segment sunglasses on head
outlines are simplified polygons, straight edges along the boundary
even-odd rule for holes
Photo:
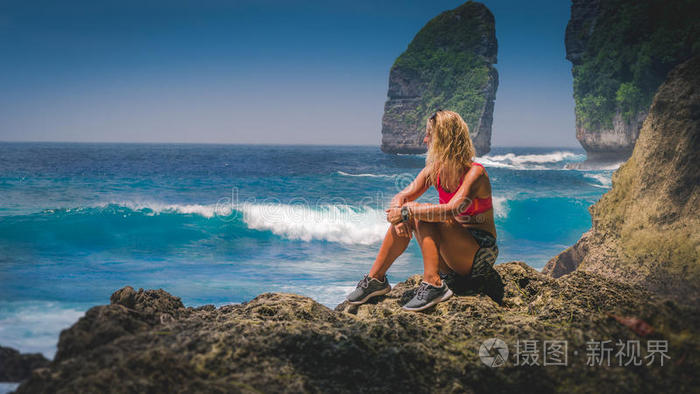
[[[438,113],[438,112],[442,111],[442,109],[438,109],[430,116],[429,120],[431,120],[431,121],[435,119]]]

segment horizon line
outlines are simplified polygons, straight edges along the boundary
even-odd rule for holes
[[[0,144],[94,144],[112,144],[135,145],[141,144],[144,145],[155,145],[159,144],[166,145],[230,145],[253,146],[342,146],[375,147],[380,148],[380,144],[357,144],[335,143],[278,143],[274,142],[266,143],[225,142],[175,142],[171,141],[167,142],[153,141],[47,141],[10,141],[0,140]],[[581,145],[491,145],[492,148],[576,148],[583,149]]]

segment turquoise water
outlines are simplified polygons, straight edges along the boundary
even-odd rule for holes
[[[377,147],[121,144],[0,143],[0,344],[52,356],[60,330],[72,324],[90,306],[107,303],[112,292],[124,286],[162,288],[182,298],[186,305],[239,303],[267,291],[296,292],[313,298],[333,308],[369,269],[388,226],[383,211],[393,195],[415,177],[424,163],[424,155],[384,155]],[[492,181],[500,251],[498,262],[521,260],[539,269],[553,256],[574,242],[591,226],[588,209],[609,187],[612,170],[586,171],[564,169],[567,163],[582,161],[585,157],[583,150],[542,148],[494,148],[490,154],[476,160],[485,165]],[[414,242],[388,273],[392,284],[422,270],[419,248]],[[420,200],[437,203],[437,193],[432,188]]]

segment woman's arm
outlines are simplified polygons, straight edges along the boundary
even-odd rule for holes
[[[409,216],[410,219],[417,219],[421,221],[434,222],[441,222],[452,218],[466,209],[471,203],[469,196],[475,194],[474,187],[477,181],[482,175],[484,171],[482,167],[478,166],[472,166],[466,175],[462,184],[453,197],[448,203],[442,204],[408,204]],[[402,221],[400,208],[393,208],[387,211],[387,218],[390,222],[395,224]]]
[[[406,202],[415,200],[423,194],[430,186],[428,183],[427,168],[424,168],[416,177],[413,181],[400,192],[395,195],[392,199],[390,205],[391,208],[403,206]]]

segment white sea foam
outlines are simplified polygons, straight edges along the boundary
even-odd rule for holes
[[[348,244],[368,245],[381,242],[389,226],[386,220],[386,214],[383,209],[378,209],[367,206],[355,206],[343,204],[320,204],[314,205],[304,204],[254,203],[247,202],[232,204],[211,205],[189,204],[169,204],[157,202],[120,201],[100,204],[92,208],[124,207],[151,216],[172,213],[197,215],[206,218],[218,217],[225,221],[231,218],[231,213],[235,211],[241,213],[243,221],[249,229],[268,231],[287,239],[307,241],[318,240]],[[496,218],[505,218],[508,212],[507,199],[503,197],[493,197]],[[74,211],[82,208],[65,210]]]
[[[476,161],[486,167],[505,168],[516,170],[546,170],[547,167],[540,165],[530,165],[514,164],[506,162],[501,162],[492,160],[486,156],[482,157],[478,157]]]
[[[289,239],[306,241],[317,240],[322,240],[347,244],[361,244],[368,245],[381,241],[388,228],[384,211],[367,207],[358,208],[347,205],[321,205],[317,206],[274,204],[252,204],[244,203],[235,208],[243,213],[243,220],[250,229],[265,230]]]
[[[60,331],[72,325],[83,315],[84,311],[71,308],[65,308],[55,302],[30,302],[24,305],[9,305],[5,304],[0,312],[0,344],[15,348],[25,353],[32,353],[41,352],[49,359],[53,358],[55,351]]]
[[[569,159],[582,159],[586,157],[584,155],[566,151],[551,152],[553,153],[541,154],[517,155],[513,153],[508,153],[504,155],[484,156],[496,161],[509,161],[513,163],[551,163],[560,162]]]
[[[498,196],[496,197],[492,197],[494,213],[495,218],[503,219],[507,217],[508,213],[508,207],[507,202],[508,202],[507,198]]]
[[[586,171],[613,171],[618,169],[625,162],[616,162],[612,163],[608,162],[594,162],[584,161],[582,162],[573,162],[565,164],[565,169],[571,170]]]
[[[388,228],[384,211],[367,207],[357,207],[340,204],[335,205],[327,204],[310,205],[303,204],[255,203],[249,202],[205,205],[195,204],[168,204],[156,202],[143,202],[123,201],[99,205],[103,207],[114,205],[145,213],[149,215],[157,215],[165,213],[193,214],[208,218],[218,216],[226,221],[234,210],[243,214],[243,221],[249,229],[268,231],[288,239],[305,241],[318,240],[348,244],[372,244],[382,240]]]
[[[427,153],[420,153],[416,154],[408,153],[398,153],[395,155],[400,156],[413,156],[420,157],[424,158],[427,157]]]
[[[594,180],[598,182],[598,184],[590,184],[593,186],[607,189],[611,187],[612,183],[611,176],[612,178],[612,173],[607,174],[605,173],[584,173],[584,177]]]
[[[544,170],[549,169],[542,164],[550,164],[562,162],[566,160],[571,161],[584,159],[586,155],[565,151],[550,152],[552,153],[540,154],[518,155],[513,153],[509,153],[501,155],[487,155],[477,158],[477,161],[488,167],[493,167],[506,168],[518,170]]]
[[[115,201],[96,205],[95,208],[105,208],[114,205],[130,209],[134,211],[139,211],[149,215],[156,215],[164,213],[195,214],[207,218],[211,218],[217,215],[227,215],[231,213],[230,208],[225,205],[209,204],[211,205],[191,204],[172,204],[150,201]]]
[[[267,230],[288,239],[308,241],[315,240],[321,240],[346,244],[358,244],[367,245],[381,242],[388,228],[385,211],[369,207],[354,207],[347,205],[322,205],[314,207],[302,205],[268,204],[243,204],[235,208],[243,213],[244,221],[250,229]],[[506,197],[493,197],[495,217],[504,219],[508,214],[508,201]]]
[[[391,175],[381,174],[374,174],[368,173],[354,174],[348,173],[341,171],[337,171],[337,174],[345,176],[360,177],[365,177],[386,178],[394,178],[398,176],[398,174]]]
[[[15,391],[19,385],[21,383],[12,383],[0,382],[0,394],[10,393]]]

